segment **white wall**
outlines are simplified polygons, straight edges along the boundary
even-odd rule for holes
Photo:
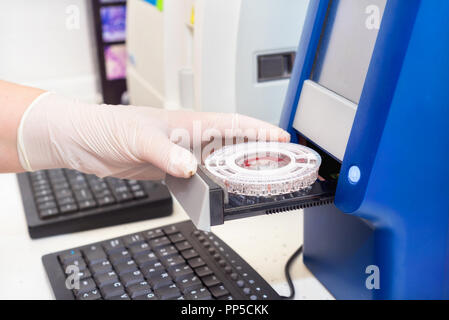
[[[82,100],[94,102],[99,100],[99,79],[90,0],[0,0],[0,79],[39,87],[78,98]]]

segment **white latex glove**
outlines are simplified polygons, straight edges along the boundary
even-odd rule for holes
[[[247,117],[233,114],[204,113],[185,111],[169,111],[146,107],[98,105],[85,104],[51,93],[45,93],[36,99],[27,109],[22,119],[18,132],[18,151],[21,164],[26,171],[59,168],[67,168],[102,177],[111,176],[121,178],[140,180],[162,179],[165,173],[175,176],[187,178],[195,174],[198,162],[191,152],[172,142],[169,138],[174,131],[184,130],[189,133],[193,140],[194,126],[200,124],[202,133],[207,130],[213,129],[224,136],[226,130],[231,130],[231,135],[238,136],[247,129],[255,129],[259,138],[268,131],[270,135],[267,139],[286,142],[290,139],[289,134],[283,130],[264,122]],[[197,144],[202,142],[190,141]]]

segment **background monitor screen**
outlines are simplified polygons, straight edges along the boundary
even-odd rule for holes
[[[126,71],[127,53],[125,44],[116,44],[118,45],[113,45],[105,47],[104,51],[106,68],[106,74],[107,80],[111,80],[124,79],[126,78]]]
[[[101,78],[101,82],[103,102],[109,104],[128,104],[127,96],[126,73],[127,52],[126,47],[126,15],[127,13],[126,0],[93,0],[92,8],[95,25],[95,34]]]
[[[327,21],[317,53],[314,67],[312,72],[311,79],[326,88],[357,104],[359,102],[376,42],[381,21],[386,5],[387,0],[333,0],[330,5]]]
[[[100,9],[102,24],[102,33],[104,42],[116,42],[125,41],[126,37],[126,6],[107,6]]]

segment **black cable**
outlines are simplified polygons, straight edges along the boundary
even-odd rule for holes
[[[286,300],[290,300],[294,298],[295,294],[295,288],[291,277],[290,270],[292,264],[297,257],[301,254],[303,250],[303,246],[301,245],[299,249],[293,253],[294,254],[290,257],[285,266],[285,276],[287,280],[290,290],[290,295],[288,296],[281,296],[282,299]]]

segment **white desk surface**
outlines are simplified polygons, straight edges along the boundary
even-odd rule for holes
[[[55,299],[40,259],[45,254],[104,240],[110,238],[153,228],[180,221],[186,220],[187,216],[179,205],[175,202],[173,215],[169,217],[70,234],[35,240],[30,239],[27,231],[27,227],[16,176],[12,174],[0,175],[0,299]],[[222,226],[213,227],[213,231],[240,255],[281,295],[289,294],[288,286],[284,277],[284,267],[287,260],[302,242],[302,215],[300,211],[272,215],[268,215],[228,222]],[[304,266],[301,258],[293,264],[292,275],[296,290],[295,299],[334,299],[329,293]]]

